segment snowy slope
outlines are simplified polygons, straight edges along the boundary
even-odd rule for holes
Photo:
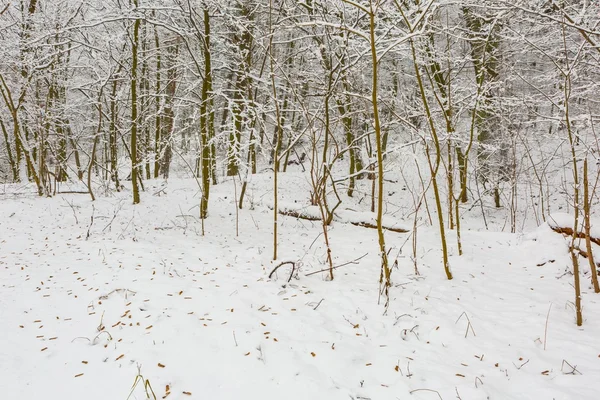
[[[98,199],[93,205],[85,195],[62,195],[49,199],[5,194],[0,201],[0,321],[3,333],[0,349],[0,391],[3,399],[127,399],[139,369],[159,398],[180,399],[476,399],[596,399],[600,372],[600,300],[584,277],[584,327],[575,326],[567,241],[544,225],[526,235],[473,231],[463,231],[465,255],[450,257],[455,279],[447,282],[440,262],[439,241],[434,228],[420,228],[418,248],[420,276],[415,276],[406,234],[387,233],[391,260],[398,259],[389,311],[377,302],[379,269],[376,230],[335,222],[330,229],[335,265],[366,257],[337,269],[334,281],[326,281],[326,274],[305,275],[325,267],[320,223],[281,216],[280,261],[272,262],[272,212],[266,205],[271,198],[253,199],[254,209],[239,210],[239,236],[236,236],[236,211],[230,183],[213,187],[210,214],[203,237],[197,214],[197,188],[192,180],[172,180],[162,192],[158,181],[148,188],[139,206],[131,206],[128,192]],[[271,280],[268,273],[281,261],[296,261],[301,269],[288,284],[289,268],[281,268]],[[268,191],[268,180],[255,179],[248,198]],[[287,175],[281,187],[292,188],[303,181]],[[134,389],[131,399],[145,399],[142,383]],[[294,203],[291,188],[281,201]]]

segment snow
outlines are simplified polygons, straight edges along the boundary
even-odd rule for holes
[[[574,216],[567,213],[554,213],[548,216],[548,222],[549,226],[553,228],[568,227],[572,228],[574,223]]]
[[[168,399],[456,399],[596,399],[600,364],[600,304],[586,274],[582,282],[585,325],[577,327],[574,322],[572,279],[566,240],[545,225],[524,235],[472,230],[462,231],[464,255],[456,255],[454,233],[448,233],[455,280],[446,281],[440,259],[438,234],[435,227],[419,227],[417,262],[421,275],[416,277],[408,246],[400,250],[409,234],[386,232],[391,260],[399,260],[394,270],[389,309],[378,303],[379,262],[376,230],[343,223],[344,210],[329,228],[335,266],[365,257],[337,269],[334,281],[328,281],[325,273],[306,275],[326,267],[320,222],[280,216],[280,259],[272,261],[272,211],[263,203],[236,212],[231,182],[212,187],[210,211],[203,236],[198,214],[198,190],[193,180],[171,180],[161,192],[162,183],[149,181],[140,205],[132,206],[129,191],[101,197],[93,203],[82,194],[67,194],[45,199],[29,195],[9,196],[10,187],[0,201],[0,315],[2,338],[0,349],[0,392],[5,399],[127,399],[139,371],[160,399],[168,393]],[[282,178],[282,204],[292,207],[302,179],[288,174]],[[270,180],[256,176],[249,189],[249,198],[269,191]],[[282,267],[271,280],[267,276],[280,261],[295,261],[300,269],[289,284],[289,268]],[[130,399],[145,399],[143,383],[135,387]],[[403,224],[387,215],[390,225]],[[240,222],[236,237],[236,215]]]

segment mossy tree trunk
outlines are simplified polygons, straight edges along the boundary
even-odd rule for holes
[[[137,99],[138,61],[139,31],[141,20],[137,17],[134,22],[132,45],[132,56],[131,79],[130,93],[131,97],[131,176],[133,195],[133,203],[137,205],[140,201],[140,197],[138,181],[138,174],[139,170],[137,153],[138,155],[138,97]],[[138,0],[132,0],[137,13]]]

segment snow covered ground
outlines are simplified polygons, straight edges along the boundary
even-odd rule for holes
[[[100,197],[93,204],[85,194],[67,194],[42,199],[30,194],[10,194],[19,188],[6,186],[0,200],[0,388],[2,400],[127,399],[139,372],[143,377],[129,398],[145,399],[150,386],[158,399],[397,399],[598,399],[600,374],[600,295],[593,294],[587,275],[583,279],[584,326],[578,329],[574,321],[572,276],[565,238],[543,226],[521,235],[464,228],[464,255],[450,257],[455,279],[447,282],[440,260],[439,241],[435,228],[420,227],[418,245],[420,277],[414,275],[409,234],[387,232],[391,261],[398,260],[388,313],[378,301],[379,264],[376,230],[334,221],[329,236],[336,266],[364,257],[337,269],[334,281],[326,281],[326,273],[307,274],[325,268],[320,223],[280,216],[280,260],[272,262],[272,222],[270,177],[256,177],[248,194],[247,207],[237,214],[231,181],[211,189],[211,212],[202,237],[198,211],[198,191],[194,180],[171,180],[166,187],[158,181],[148,183],[140,205],[132,206],[129,192]],[[287,174],[282,177],[282,202],[294,203],[294,188],[307,183],[300,175]],[[282,266],[271,280],[268,273],[281,261],[298,261],[297,275],[288,283],[290,269]],[[451,231],[449,235],[453,250],[455,241]]]

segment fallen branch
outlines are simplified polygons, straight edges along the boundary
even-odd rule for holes
[[[574,234],[572,227],[571,227],[550,226],[551,229],[555,232],[568,236],[572,237]],[[575,235],[577,238],[584,239],[586,238],[586,234],[583,232],[575,232]],[[600,238],[598,238],[590,236],[590,241],[600,246]]]
[[[577,251],[579,255],[580,255],[585,258],[588,259],[589,255],[588,255],[587,251],[583,250],[577,246],[573,246],[573,250]],[[595,263],[598,268],[600,268],[600,261],[596,262]]]
[[[350,221],[350,224],[357,226],[369,228],[373,229],[377,229],[377,225],[371,223],[365,222],[356,222]],[[383,226],[383,229],[386,230],[399,233],[408,233],[409,231],[403,228],[399,228],[389,227]]]
[[[302,212],[294,210],[285,209],[283,210],[279,210],[278,213],[282,215],[311,221],[318,221],[322,219],[319,217],[314,216],[306,214],[303,214]]]
[[[315,214],[313,214],[299,210],[288,208],[280,209],[279,208],[278,213],[282,215],[310,221],[320,221],[321,217]],[[373,229],[377,229],[377,225],[375,223],[363,221],[353,221],[346,218],[341,221],[337,219],[338,222],[349,223],[355,226],[363,227]],[[383,229],[394,232],[399,233],[407,233],[410,231],[408,229],[400,227],[388,226],[383,225]],[[344,211],[349,212],[349,209]],[[271,205],[268,207],[272,209]]]

